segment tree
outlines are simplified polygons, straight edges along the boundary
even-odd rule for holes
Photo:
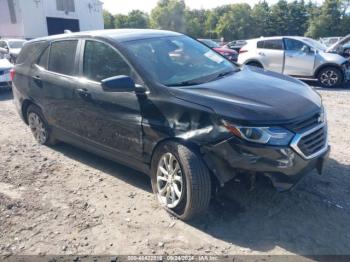
[[[272,6],[271,11],[271,23],[273,26],[271,34],[276,35],[290,35],[289,31],[291,22],[290,19],[290,14],[288,8],[288,2],[285,0],[279,0],[276,4]]]
[[[111,13],[106,10],[103,10],[104,27],[106,29],[110,29],[114,28],[114,17]]]
[[[149,26],[149,18],[147,14],[139,10],[132,10],[128,15],[126,21],[127,19],[127,27],[132,28],[148,28]]]
[[[310,23],[307,33],[307,35],[314,38],[334,36],[338,36],[342,34],[342,15],[341,11],[342,1],[340,0],[325,0],[320,10],[319,16],[314,16]]]
[[[114,22],[115,28],[127,28],[128,26],[128,17],[127,15],[119,14],[114,16]]]
[[[204,25],[205,25],[209,11],[202,9],[200,10],[186,10],[185,14],[186,22],[186,28],[187,34],[195,38],[202,38],[207,37],[208,34]]]
[[[252,30],[251,7],[247,4],[235,4],[230,6],[229,10],[221,17],[216,27],[216,31],[218,35],[224,37],[225,40],[244,39],[248,38],[252,36]]]
[[[253,34],[255,37],[264,36],[271,36],[273,31],[271,21],[271,10],[267,2],[266,1],[262,1],[255,5],[252,10],[251,14],[252,20],[252,28]]]
[[[155,8],[151,12],[151,27],[159,29],[163,29],[176,31],[184,33],[186,32],[185,12],[186,8],[184,0],[160,0]]]

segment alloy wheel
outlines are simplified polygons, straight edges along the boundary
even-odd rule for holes
[[[330,87],[335,85],[338,82],[339,78],[338,74],[334,70],[330,69],[328,70],[327,70],[322,73],[320,78],[320,82],[326,86]]]
[[[160,159],[157,169],[157,195],[158,199],[162,205],[164,205],[169,208],[175,208],[180,202],[182,200],[184,188],[183,183],[183,178],[182,171],[180,165],[178,161],[174,155],[170,153],[165,153]]]
[[[39,115],[33,112],[30,112],[28,116],[28,123],[35,138],[40,144],[43,144],[47,141],[48,133],[45,125],[41,119]]]

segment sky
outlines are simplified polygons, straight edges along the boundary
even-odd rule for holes
[[[101,0],[104,4],[104,8],[113,14],[126,14],[132,10],[137,9],[149,13],[157,4],[158,0]],[[187,6],[192,9],[198,9],[202,8],[207,9],[213,8],[221,5],[239,3],[247,3],[253,6],[255,4],[259,2],[259,0],[248,0],[244,1],[238,0],[185,0]],[[268,3],[273,4],[277,2],[277,0],[267,0]],[[313,1],[321,4],[322,0],[313,0]]]

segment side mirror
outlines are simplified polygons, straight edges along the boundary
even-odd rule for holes
[[[302,52],[306,53],[310,53],[311,52],[311,48],[309,46],[305,45],[304,45],[301,50]]]
[[[135,91],[135,83],[129,76],[121,75],[119,76],[112,77],[102,80],[101,83],[102,87],[104,91],[109,92],[130,92]]]

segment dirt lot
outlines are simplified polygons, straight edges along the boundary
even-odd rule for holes
[[[225,188],[225,201],[220,205],[213,203],[207,215],[200,219],[190,223],[185,223],[175,219],[159,208],[151,192],[150,182],[147,176],[65,144],[50,148],[37,145],[30,132],[15,111],[11,93],[0,91],[0,255],[9,254],[189,254],[297,254],[301,256],[315,254],[350,254],[350,134],[350,88],[334,90],[316,89],[322,95],[328,114],[332,152],[323,175],[319,176],[314,172],[304,179],[292,192],[278,193],[263,185],[259,185],[255,191],[247,192],[241,184],[232,183]]]

